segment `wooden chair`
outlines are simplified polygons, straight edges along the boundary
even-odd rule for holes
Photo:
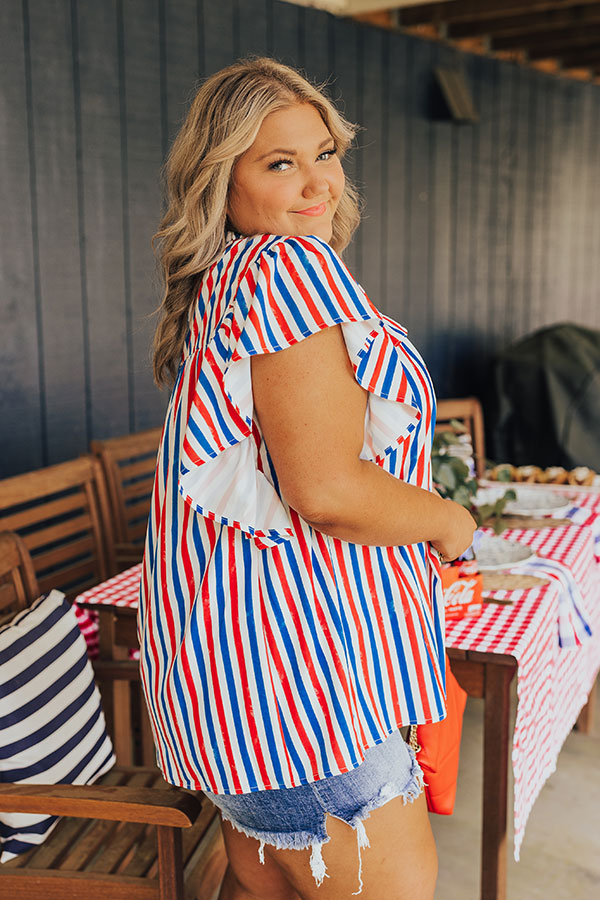
[[[112,520],[114,524],[115,556],[118,572],[140,561],[143,553],[143,546],[150,506],[156,459],[162,429],[156,428],[130,435],[104,440],[92,441],[90,447],[93,454],[100,460],[105,476],[108,489]]]
[[[53,588],[61,589],[70,600],[83,590],[106,579],[113,571],[111,530],[105,486],[100,465],[91,455],[5,479],[0,482],[0,529],[18,533],[31,556],[41,593]]]
[[[226,859],[217,810],[204,797],[166,785],[157,769],[115,767],[94,784],[87,786],[0,783],[0,811],[64,816],[44,843],[0,866],[0,889],[2,896],[16,900],[28,900],[38,896],[48,900],[213,900],[224,874]],[[37,595],[33,565],[17,535],[0,534],[0,584],[12,598],[12,613],[27,606]],[[112,675],[120,678],[118,668]]]
[[[470,435],[473,449],[476,474],[478,478],[483,478],[485,470],[485,443],[482,407],[478,399],[474,397],[438,400],[437,405],[436,431],[452,430],[451,420],[457,420],[463,423]]]
[[[1,532],[0,537],[0,626],[18,611],[26,608],[36,599],[39,594],[35,573],[31,559],[18,535],[10,532]]]

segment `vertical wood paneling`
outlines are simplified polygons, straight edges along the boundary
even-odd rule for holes
[[[305,29],[306,9],[289,3],[276,1],[273,5],[272,31],[273,35],[273,56],[282,63],[296,67],[302,67],[304,63]]]
[[[600,254],[597,250],[600,246],[600,216],[596,213],[600,208],[600,179],[597,174],[600,170],[600,93],[593,88],[590,91],[591,118],[592,122],[590,151],[587,161],[588,171],[587,214],[585,220],[585,228],[589,243],[585,259],[586,275],[585,291],[586,289],[585,308],[586,322],[596,327],[600,327]]]
[[[385,305],[389,315],[406,324],[409,300],[406,294],[405,275],[407,231],[406,224],[407,192],[406,163],[408,140],[407,129],[405,125],[408,85],[407,52],[409,41],[404,35],[393,34],[390,38],[386,88],[387,110],[388,118],[385,135],[384,161],[385,165],[382,175],[386,195],[387,247],[384,276],[386,286]]]
[[[85,295],[88,331],[89,381],[89,429],[91,438],[102,438],[127,433],[129,429],[129,390],[123,242],[121,149],[121,132],[119,110],[119,79],[117,13],[114,1],[92,6],[86,16],[76,16],[79,78],[79,142],[81,152],[79,194],[81,230],[83,234],[82,291]]]
[[[330,34],[330,25],[332,21],[332,17],[323,11],[311,10],[310,14],[307,14],[304,25],[305,30],[304,51],[304,59],[303,66],[308,77],[312,82],[323,83],[331,78],[333,69],[329,56]]]
[[[488,329],[489,347],[493,352],[505,343],[507,327],[507,316],[509,248],[509,233],[511,214],[512,181],[514,166],[513,156],[515,151],[514,142],[513,123],[511,114],[512,82],[514,74],[514,66],[502,67],[498,61],[493,61],[495,97],[494,137],[495,147],[495,163],[492,220],[492,234],[490,244],[490,265],[489,276],[490,304],[488,308]]]
[[[164,44],[168,142],[170,146],[185,116],[199,76],[198,19],[198,5],[192,2],[182,3],[178,0],[165,0],[164,17],[164,33],[161,40]]]
[[[161,423],[166,398],[152,386],[149,351],[159,293],[150,241],[161,216],[160,168],[198,80],[244,55],[267,54],[304,68],[310,79],[330,82],[329,92],[349,119],[363,126],[344,166],[366,200],[365,218],[344,258],[378,306],[405,324],[430,365],[440,397],[483,390],[494,351],[525,333],[565,318],[600,328],[600,178],[600,91],[597,85],[581,84],[482,56],[468,56],[449,47],[274,0],[114,0],[91,5],[72,0],[5,0],[0,9],[0,45],[5,73],[0,106],[0,143],[3,201],[1,218],[0,325],[2,331],[0,477],[72,456],[86,449],[90,437],[104,437]],[[432,73],[435,63],[464,69],[481,119],[477,125],[461,126],[438,116]]]
[[[151,315],[159,300],[154,281],[155,264],[150,240],[157,227],[161,207],[160,188],[160,172],[163,159],[164,123],[161,89],[159,6],[155,0],[119,0],[122,4],[122,41],[123,61],[121,86],[125,116],[121,123],[125,145],[124,197],[125,227],[127,231],[126,286],[126,299],[129,318],[130,430],[134,431],[156,426],[161,421],[164,399],[152,384],[149,348],[155,323]]]
[[[69,0],[48,0],[29,4],[29,21],[31,48],[32,123],[35,145],[39,262],[42,310],[41,324],[44,349],[44,382],[47,446],[46,461],[52,463],[85,451],[88,441],[86,425],[86,384],[88,377],[84,355],[84,324],[81,292],[80,243],[77,188],[75,115],[73,73],[73,41]]]
[[[360,31],[359,26],[347,19],[335,19],[333,24],[332,65],[334,77],[331,87],[330,94],[348,120],[355,124],[358,120],[356,84],[358,67],[357,62],[357,44]],[[361,193],[362,187],[359,181],[360,174],[357,165],[357,159],[360,154],[359,150],[351,149],[347,154],[344,161],[344,167],[347,177],[352,180]],[[357,267],[359,236],[355,235],[350,245],[344,252],[344,261],[360,279],[360,274]],[[356,147],[362,146],[363,133],[359,132],[356,139]]]
[[[431,336],[428,328],[430,317],[428,308],[430,299],[429,276],[429,194],[431,175],[431,151],[430,96],[434,47],[430,42],[409,42],[407,49],[407,70],[411,75],[411,83],[406,99],[405,125],[407,130],[405,179],[406,183],[406,222],[405,239],[406,247],[403,284],[407,309],[404,320],[416,345],[425,353]]]
[[[203,39],[204,75],[209,75],[232,63],[236,56],[236,45],[238,41],[234,39],[235,25],[233,0],[198,0],[201,11],[201,28]]]
[[[0,267],[0,324],[2,369],[0,375],[0,470],[6,474],[40,466],[45,460],[45,430],[42,361],[37,323],[39,307],[41,303],[37,254],[37,208],[35,158],[29,153],[33,130],[28,126],[30,58],[21,0],[6,0],[0,7],[0,54],[5,70],[11,75],[3,84],[4,102],[0,104],[0,178],[2,201],[0,220],[0,245],[2,256]]]
[[[527,77],[528,73],[523,68],[516,68],[513,84],[514,89],[513,112],[516,122],[517,164],[515,172],[514,211],[512,232],[510,236],[511,272],[511,286],[513,310],[512,321],[512,335],[525,333],[527,326],[527,311],[530,300],[532,276],[532,218],[534,187],[532,176],[532,147],[534,147],[535,109],[535,81]]]
[[[383,77],[382,68],[384,32],[373,28],[367,28],[362,31],[362,108],[359,114],[359,120],[364,130],[361,134],[361,158],[360,177],[364,185],[365,210],[361,229],[357,267],[363,287],[376,305],[385,301],[382,288],[383,276],[381,265],[383,244],[386,239],[382,226],[384,161],[383,156],[385,149],[382,140],[382,119]]]
[[[271,3],[267,0],[258,0],[250,5],[242,0],[238,5],[237,17],[239,38],[239,55],[243,57],[254,55],[269,55],[269,49],[271,10]]]
[[[430,171],[428,201],[429,290],[431,315],[429,321],[430,332],[433,339],[429,340],[427,359],[439,396],[446,396],[449,389],[449,379],[451,346],[449,338],[449,330],[451,303],[451,289],[453,222],[452,199],[453,195],[452,172],[452,155],[453,127],[450,122],[437,117],[431,123]],[[435,46],[432,65],[451,66],[455,64],[454,54],[447,48]],[[432,106],[439,101],[439,94],[433,85],[431,91]]]
[[[569,192],[572,176],[568,155],[570,140],[565,84],[561,80],[548,94],[547,142],[550,151],[547,161],[548,187],[550,203],[546,263],[548,275],[546,301],[541,310],[541,324],[545,325],[557,320],[563,310],[567,298],[568,272],[569,230],[566,224],[571,219],[571,208]]]

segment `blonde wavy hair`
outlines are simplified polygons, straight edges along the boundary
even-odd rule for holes
[[[152,243],[164,278],[164,291],[153,347],[153,370],[157,384],[163,385],[175,379],[188,326],[189,316],[203,274],[224,252],[227,227],[227,200],[233,169],[237,160],[253,143],[263,121],[268,114],[296,103],[309,103],[318,111],[333,137],[338,154],[342,157],[359,129],[341,115],[320,87],[314,86],[295,70],[272,59],[261,57],[239,61],[209,77],[198,90],[171,150],[165,168],[165,176],[168,207]],[[358,193],[347,179],[345,187],[333,219],[331,246],[339,253],[346,247],[360,220]]]

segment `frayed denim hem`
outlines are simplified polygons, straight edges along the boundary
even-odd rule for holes
[[[357,834],[358,866],[358,889],[352,896],[361,894],[363,889],[362,870],[362,849],[370,847],[364,823],[373,811],[401,795],[404,803],[413,802],[422,792],[424,788],[423,774],[412,748],[407,746],[411,759],[410,777],[406,785],[401,789],[387,781],[380,789],[378,795],[358,809],[349,820],[328,811],[323,805],[323,820],[322,829],[315,833],[307,831],[283,832],[270,832],[253,829],[242,826],[221,809],[221,817],[240,833],[259,841],[258,855],[260,863],[264,864],[264,845],[268,844],[276,849],[311,849],[310,863],[311,872],[319,888],[328,875],[322,853],[323,845],[331,840],[327,832],[325,816],[329,815],[343,821],[355,830]]]
[[[325,877],[329,877],[326,871],[326,867],[322,855],[322,846],[331,839],[326,831],[324,817],[322,835],[316,835],[310,832],[299,831],[286,833],[280,832],[269,832],[251,829],[241,825],[220,809],[221,817],[240,833],[259,841],[258,855],[260,863],[264,865],[265,861],[264,854],[264,845],[268,844],[276,849],[294,849],[298,850],[311,849],[310,865],[313,876],[318,887],[322,884]]]

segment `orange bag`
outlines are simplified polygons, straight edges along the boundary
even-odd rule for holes
[[[417,753],[418,762],[423,770],[428,811],[449,816],[453,813],[456,791],[462,723],[467,694],[460,686],[452,673],[446,656],[447,716],[442,722],[412,726],[409,741]],[[414,747],[416,731],[416,744],[421,746]]]

